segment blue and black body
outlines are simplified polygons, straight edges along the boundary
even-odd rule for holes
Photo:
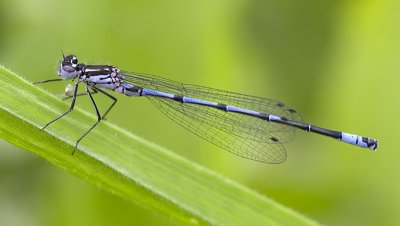
[[[283,144],[293,139],[294,135],[294,129],[296,128],[330,137],[360,147],[376,150],[379,142],[374,139],[337,131],[326,129],[309,124],[303,123],[300,114],[295,110],[275,100],[236,93],[200,86],[180,83],[167,79],[152,75],[122,71],[115,66],[103,65],[91,65],[79,64],[76,55],[64,56],[58,69],[58,73],[62,78],[43,81],[39,83],[72,79],[77,79],[71,96],[72,100],[70,109],[45,125],[43,129],[73,110],[77,96],[88,95],[95,109],[98,120],[89,130],[78,139],[73,154],[77,148],[79,143],[110,111],[117,101],[117,99],[102,89],[110,90],[130,96],[139,97],[146,96],[159,109],[170,118],[180,125],[197,135],[241,157],[267,163],[280,163],[286,160],[286,152]],[[101,116],[92,95],[96,93],[102,93],[114,101],[105,113]],[[78,86],[81,82],[85,85],[87,91],[83,94],[77,94]]]

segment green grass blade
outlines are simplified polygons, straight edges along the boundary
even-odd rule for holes
[[[68,109],[69,105],[0,66],[0,137],[24,149],[32,152],[44,158],[55,165],[65,170],[89,181],[110,192],[169,217],[180,224],[209,225],[315,225],[315,222],[277,203],[179,156],[132,134],[107,122],[103,122],[80,144],[79,149],[74,156],[70,156],[77,137],[83,134],[96,120],[94,116],[78,109],[74,110],[73,117],[69,116],[67,120],[59,120],[44,131],[40,129],[47,122]]]

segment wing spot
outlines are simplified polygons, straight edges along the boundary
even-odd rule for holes
[[[278,138],[272,137],[270,139],[275,142],[279,142],[279,140],[277,139]]]

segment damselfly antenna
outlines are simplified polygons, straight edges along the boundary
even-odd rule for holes
[[[61,53],[63,57],[64,60],[65,58],[65,56],[62,49],[60,48]]]

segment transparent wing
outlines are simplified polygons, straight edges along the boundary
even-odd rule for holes
[[[225,112],[218,109],[205,106],[182,103],[169,99],[147,96],[152,103],[154,105],[175,122],[197,135],[216,145],[221,147],[241,157],[268,163],[278,163],[283,162],[286,158],[286,153],[282,143],[290,141],[294,136],[294,128],[284,125],[270,122],[255,117],[229,112]],[[294,110],[277,101],[270,99],[257,97],[189,84],[184,84],[152,75],[127,72],[122,71],[126,82],[139,87],[210,101],[283,117],[292,120],[302,122],[301,116]]]

